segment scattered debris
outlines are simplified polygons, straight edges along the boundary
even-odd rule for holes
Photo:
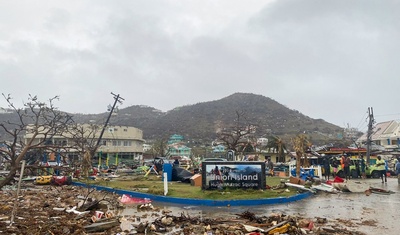
[[[8,190],[0,191],[0,234],[118,234],[122,235],[133,234],[216,234],[247,234],[251,235],[274,234],[341,234],[364,235],[354,228],[361,225],[374,226],[377,222],[368,220],[357,223],[341,220],[331,220],[319,217],[314,219],[275,213],[268,216],[264,215],[257,215],[249,211],[233,215],[237,218],[208,218],[201,216],[192,216],[182,212],[178,215],[173,215],[171,211],[155,207],[145,199],[134,199],[133,202],[147,202],[145,203],[135,203],[135,208],[130,204],[122,203],[121,196],[109,192],[99,191],[93,189],[69,185],[58,186],[46,185],[35,185],[31,188],[23,190],[18,198],[15,197],[15,191]],[[14,223],[10,224],[10,216],[14,203],[18,204]],[[122,211],[128,207],[137,210],[137,214],[121,215]]]
[[[144,204],[151,203],[151,200],[147,198],[138,198],[132,197],[129,195],[123,194],[122,196],[118,198],[121,203],[126,204]]]
[[[369,191],[376,194],[381,194],[388,195],[393,194],[396,192],[389,190],[383,189],[381,188],[371,187],[370,186]]]

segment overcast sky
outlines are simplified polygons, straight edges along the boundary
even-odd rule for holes
[[[27,100],[29,94],[36,95],[44,101],[59,94],[60,100],[55,104],[61,110],[74,113],[102,113],[114,100],[111,92],[121,95],[125,100],[120,108],[136,105],[146,105],[165,111],[180,106],[221,99],[236,92],[254,93],[271,98],[291,109],[295,109],[314,119],[323,119],[338,126],[366,129],[368,107],[373,107],[376,122],[400,119],[400,106],[396,103],[400,98],[400,1],[342,0],[321,1],[317,0],[245,0],[162,0],[64,1],[44,0],[26,1],[0,1],[0,67],[1,93],[11,94],[15,104],[20,105]],[[6,107],[4,99],[0,99],[0,107]]]

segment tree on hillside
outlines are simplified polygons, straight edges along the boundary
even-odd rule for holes
[[[217,139],[223,142],[227,146],[228,150],[233,150],[236,152],[241,152],[247,144],[250,141],[254,140],[254,134],[256,130],[256,126],[250,123],[245,117],[245,113],[236,111],[236,117],[233,121],[233,124],[225,128],[221,131],[217,132]]]
[[[35,96],[29,95],[28,102],[23,103],[23,108],[17,108],[12,102],[12,96],[2,94],[8,104],[9,108],[15,112],[18,118],[14,121],[8,120],[0,122],[0,127],[5,133],[7,141],[3,141],[4,148],[0,148],[0,152],[5,159],[9,164],[9,172],[3,181],[0,182],[0,188],[11,182],[20,168],[20,164],[28,152],[36,150],[49,150],[54,151],[54,148],[60,148],[52,143],[52,137],[55,135],[62,135],[68,125],[73,122],[71,116],[65,113],[58,111],[53,102],[59,98],[57,96],[52,98],[47,102],[42,102]],[[25,141],[24,134],[29,134],[30,136],[29,140]]]
[[[300,176],[300,172],[301,160],[303,156],[305,157],[304,162],[306,165],[308,162],[306,159],[306,151],[308,148],[310,143],[306,136],[302,134],[298,135],[296,137],[292,139],[293,146],[296,153],[296,176]],[[308,166],[302,165],[306,167]]]
[[[287,151],[286,145],[282,139],[280,137],[276,136],[273,136],[268,138],[268,143],[266,147],[273,150],[276,154],[277,152],[277,162],[285,162],[285,151]]]

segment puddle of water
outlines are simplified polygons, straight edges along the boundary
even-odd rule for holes
[[[238,214],[248,211],[254,213],[258,216],[268,216],[273,213],[280,213],[290,215],[300,215],[307,218],[324,217],[330,219],[340,219],[351,220],[358,225],[354,229],[368,234],[375,233],[398,234],[392,232],[400,229],[397,220],[400,201],[400,187],[397,182],[397,178],[389,178],[387,184],[381,184],[380,179],[369,179],[365,180],[372,186],[392,190],[395,194],[386,195],[374,194],[367,196],[363,193],[345,193],[333,194],[321,193],[306,199],[300,201],[284,204],[253,206],[219,207],[195,206],[153,202],[153,206],[170,211],[174,215],[178,216],[183,213],[193,216],[212,218],[236,218]],[[150,213],[148,212],[138,212],[136,207],[129,207],[120,213],[126,216],[136,215],[134,216],[143,216],[143,213]],[[377,221],[376,226],[361,225],[361,221]]]

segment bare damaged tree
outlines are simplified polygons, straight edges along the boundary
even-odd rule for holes
[[[167,158],[169,155],[170,151],[167,144],[167,139],[165,138],[161,138],[163,139],[159,139],[154,142],[150,151],[152,154],[153,158],[158,157],[158,156]]]
[[[77,151],[81,161],[78,164],[80,163],[83,175],[88,178],[90,168],[92,167],[92,157],[96,152],[98,148],[97,144],[98,138],[98,134],[100,133],[101,127],[97,125],[93,124],[74,124],[69,127],[67,133],[68,137],[71,141],[71,145],[73,149]]]
[[[89,171],[92,166],[91,161],[92,163],[92,159],[96,154],[98,149],[101,145],[102,138],[105,130],[109,123],[111,117],[117,107],[116,106],[117,103],[122,103],[123,98],[118,95],[111,92],[114,98],[114,104],[109,107],[109,114],[102,128],[96,125],[76,125],[72,126],[69,130],[69,135],[72,136],[72,140],[74,143],[74,145],[79,152],[82,160],[81,164],[83,173],[87,178]]]
[[[233,150],[237,152],[244,149],[244,146],[248,144],[253,138],[253,134],[255,133],[256,127],[254,124],[250,124],[246,118],[244,112],[236,111],[236,117],[232,126],[225,128],[221,131],[217,133],[218,140],[222,141],[227,146],[228,150]]]
[[[301,134],[292,139],[293,146],[296,153],[296,177],[297,175],[299,178],[300,173],[301,159],[304,155],[306,158],[306,154],[305,154],[310,142],[309,141],[306,135]]]
[[[61,112],[54,106],[53,101],[58,100],[58,96],[49,99],[48,103],[39,101],[38,97],[29,95],[28,102],[23,103],[23,108],[17,108],[12,102],[12,96],[2,94],[8,104],[9,108],[13,109],[17,116],[16,121],[10,120],[4,121],[0,123],[0,127],[5,131],[7,141],[2,142],[7,148],[1,148],[0,152],[5,159],[10,165],[10,171],[3,181],[0,182],[0,189],[5,185],[11,183],[20,167],[19,165],[29,151],[39,149],[43,150],[59,148],[59,147],[52,144],[52,137],[56,135],[61,135],[66,129],[69,123],[73,123],[71,116],[65,113]],[[29,134],[29,139],[24,140],[24,134]]]

